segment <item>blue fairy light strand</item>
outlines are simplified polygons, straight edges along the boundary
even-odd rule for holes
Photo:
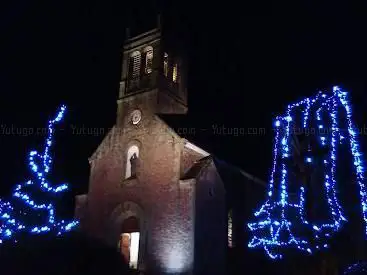
[[[60,235],[73,229],[78,225],[78,221],[74,220],[67,222],[63,220],[57,221],[55,217],[55,205],[51,202],[38,202],[31,198],[31,197],[26,191],[27,186],[35,186],[47,194],[62,193],[68,189],[68,184],[63,184],[53,187],[47,182],[47,176],[51,169],[52,159],[49,154],[51,146],[52,148],[55,129],[55,125],[62,121],[66,110],[66,106],[62,105],[59,109],[55,118],[49,121],[48,126],[48,133],[45,144],[45,148],[43,154],[39,154],[36,150],[29,153],[29,166],[32,172],[35,176],[35,180],[29,180],[22,184],[16,185],[11,196],[15,199],[20,201],[32,211],[43,211],[47,216],[47,221],[45,224],[36,226],[32,225],[28,225],[22,220],[16,218],[15,208],[10,202],[0,200],[0,244],[5,240],[14,239],[16,242],[16,234],[22,232],[27,232],[33,234],[38,234],[53,231],[58,235]]]
[[[277,248],[289,245],[292,245],[311,254],[308,242],[299,236],[293,234],[293,229],[294,225],[288,218],[290,213],[289,208],[296,208],[300,205],[289,203],[288,198],[287,184],[288,176],[285,161],[290,153],[289,143],[290,133],[290,125],[292,121],[291,112],[291,105],[288,108],[287,114],[281,121],[277,120],[275,124],[276,130],[276,141],[274,147],[274,156],[273,167],[271,175],[271,181],[270,185],[273,186],[274,176],[277,172],[281,174],[280,187],[280,191],[278,200],[272,200],[268,199],[266,203],[255,214],[256,217],[263,217],[262,221],[255,223],[249,223],[248,227],[255,235],[248,245],[250,248],[263,247],[270,258],[275,259],[280,259],[284,256],[276,250]],[[278,140],[279,129],[283,123],[286,125],[286,131],[282,133],[282,137]],[[280,171],[277,171],[278,150],[281,150],[282,156],[281,158]],[[287,238],[282,241],[281,236],[285,231]],[[260,236],[263,234],[256,234],[259,232],[265,232],[266,236]],[[280,140],[281,146],[277,146]]]
[[[365,262],[359,262],[357,263],[356,263],[347,267],[343,274],[346,275],[351,275],[356,274],[354,275],[361,274],[366,274],[367,272],[367,263]]]
[[[353,162],[356,174],[357,180],[356,178],[359,188],[360,199],[362,214],[365,224],[365,234],[367,238],[367,193],[364,175],[364,164],[362,160],[363,156],[361,152],[359,147],[359,143],[357,139],[357,130],[352,120],[352,110],[351,105],[348,98],[348,94],[340,89],[338,86],[333,88],[334,95],[338,97],[341,103],[344,107],[346,111],[349,139],[350,148],[353,156],[354,162]]]
[[[367,236],[367,195],[364,177],[364,167],[362,163],[362,154],[359,149],[359,144],[357,140],[355,127],[352,120],[351,106],[347,97],[347,93],[335,86],[331,94],[319,92],[313,98],[308,98],[288,106],[286,114],[281,117],[277,117],[274,125],[276,134],[273,150],[273,161],[266,202],[253,214],[258,221],[247,224],[253,236],[248,245],[251,248],[263,248],[268,256],[273,259],[282,259],[285,249],[294,248],[311,253],[316,249],[328,248],[327,240],[332,237],[334,233],[339,231],[347,221],[337,197],[337,180],[336,176],[338,144],[348,138],[360,192],[360,198],[362,209],[362,215],[365,222],[365,231]],[[327,203],[327,208],[330,218],[321,223],[309,221],[305,211],[305,194],[308,190],[304,182],[296,183],[300,185],[298,195],[289,197],[289,187],[288,166],[286,161],[292,155],[291,138],[290,128],[296,127],[295,112],[303,109],[302,125],[304,129],[312,124],[312,120],[316,120],[319,131],[317,140],[321,146],[329,149],[328,155],[322,159],[322,165],[324,172],[324,190]],[[348,133],[347,137],[342,136],[339,127],[339,109],[344,109],[347,115]],[[304,160],[306,165],[313,165],[313,158],[308,156]],[[332,131],[324,131],[328,120]],[[324,114],[329,114],[329,121]]]

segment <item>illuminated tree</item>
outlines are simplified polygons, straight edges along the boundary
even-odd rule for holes
[[[332,92],[327,94],[320,92],[313,98],[309,98],[288,106],[285,116],[277,117],[275,124],[275,139],[273,151],[274,156],[266,202],[254,214],[258,221],[247,224],[253,236],[248,246],[251,248],[262,247],[271,259],[280,259],[288,248],[293,248],[312,253],[316,250],[328,247],[328,239],[341,229],[347,221],[338,197],[337,186],[343,183],[337,178],[337,168],[342,167],[337,157],[339,152],[350,151],[356,183],[358,182],[362,215],[365,225],[365,232],[367,232],[367,196],[364,178],[364,169],[355,126],[352,120],[352,110],[346,92],[335,86]],[[314,203],[312,193],[312,184],[315,174],[321,184],[325,210],[325,217],[322,221],[314,218],[319,214],[309,209]],[[300,143],[296,131],[307,134]],[[298,173],[292,173],[292,164],[297,165]],[[311,133],[311,129],[317,129]],[[347,131],[343,131],[344,126]]]
[[[54,232],[57,236],[68,231],[77,226],[78,222],[73,220],[68,222],[56,219],[54,202],[58,194],[68,190],[67,184],[62,184],[55,187],[50,184],[48,178],[51,169],[52,159],[50,156],[50,151],[53,141],[55,131],[54,126],[61,122],[64,116],[66,110],[66,106],[61,106],[58,111],[54,119],[50,120],[48,124],[48,135],[46,139],[44,150],[41,155],[36,151],[31,151],[29,155],[29,164],[32,174],[32,178],[22,184],[16,185],[12,194],[13,200],[10,202],[0,200],[0,243],[8,239],[16,240],[17,236],[22,232],[27,233],[37,234],[45,232]]]

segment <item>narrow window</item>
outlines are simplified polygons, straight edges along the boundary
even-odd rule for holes
[[[233,246],[233,234],[232,229],[233,231],[232,224],[232,210],[230,210],[228,214],[228,247],[232,248]]]
[[[126,167],[125,178],[129,178],[136,175],[136,166],[139,156],[139,148],[135,145],[134,145],[130,147],[127,152]]]
[[[173,67],[173,71],[172,78],[173,82],[177,83],[178,77],[178,66],[176,62]]]
[[[165,77],[168,77],[168,54],[166,53],[164,53],[164,57],[163,64],[164,73]]]
[[[150,46],[149,46],[145,48],[145,73],[148,74],[152,73],[153,69],[153,48]]]
[[[130,57],[130,62],[129,67],[130,65],[129,71],[129,75],[132,80],[137,80],[140,76],[141,59],[141,55],[139,51],[134,51]]]

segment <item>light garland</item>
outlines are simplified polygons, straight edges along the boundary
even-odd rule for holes
[[[35,176],[35,180],[29,180],[24,183],[15,186],[12,196],[24,204],[27,212],[27,210],[34,211],[36,216],[41,213],[41,215],[46,215],[47,221],[45,224],[37,226],[27,224],[26,222],[16,218],[17,214],[15,208],[10,202],[0,200],[0,244],[5,240],[14,239],[16,242],[16,234],[22,232],[26,232],[36,234],[53,231],[58,235],[69,231],[78,225],[78,221],[72,220],[74,221],[67,222],[63,220],[57,221],[55,218],[55,208],[52,202],[35,202],[25,190],[27,187],[32,185],[41,190],[46,194],[62,193],[68,189],[68,184],[62,184],[56,187],[51,187],[47,180],[47,175],[50,171],[50,166],[52,162],[52,159],[49,154],[50,149],[53,143],[54,129],[55,124],[62,122],[66,108],[63,104],[59,109],[55,118],[48,123],[48,135],[47,137],[44,151],[42,155],[35,151],[31,151],[29,155],[29,165],[32,172]],[[19,213],[23,213],[20,209]]]
[[[295,248],[312,254],[314,250],[328,247],[326,240],[341,229],[342,225],[347,221],[337,197],[336,185],[337,185],[336,173],[338,144],[344,144],[345,139],[349,140],[350,150],[353,157],[355,170],[357,177],[356,179],[360,188],[360,198],[362,209],[362,215],[365,222],[365,231],[367,236],[367,199],[366,186],[364,180],[364,169],[362,163],[362,157],[356,137],[356,128],[352,121],[352,115],[351,106],[347,97],[347,93],[335,86],[329,95],[320,92],[314,97],[289,105],[284,116],[275,118],[275,139],[273,151],[274,158],[270,177],[269,188],[266,201],[254,215],[259,221],[247,224],[253,236],[248,245],[251,248],[262,247],[271,259],[281,259],[286,248]],[[317,128],[321,131],[317,133],[319,144],[323,147],[329,145],[328,156],[323,158],[324,178],[324,187],[328,208],[329,220],[322,223],[310,222],[305,213],[305,193],[308,189],[304,182],[296,180],[299,187],[296,202],[289,198],[288,188],[289,184],[288,169],[289,159],[292,155],[291,148],[291,135],[290,128],[298,126],[295,117],[297,111],[302,111],[303,117],[302,125],[304,130],[314,124],[315,117]],[[348,136],[344,137],[339,128],[339,114],[341,108],[345,110],[348,127]],[[305,166],[313,164],[313,158],[308,155],[305,159]],[[329,119],[331,126],[330,131],[325,131],[325,123]]]
[[[361,274],[366,274],[367,272],[367,263],[365,262],[358,262],[360,263],[356,263],[350,266],[345,270],[343,274],[346,275],[351,275],[356,274],[354,275]]]

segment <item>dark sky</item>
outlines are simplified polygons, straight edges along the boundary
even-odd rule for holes
[[[315,7],[306,5],[294,7],[277,6],[264,3],[253,6],[232,3],[212,4],[202,7],[184,3],[179,6],[163,6],[163,15],[179,22],[186,35],[177,39],[184,39],[189,51],[189,117],[195,125],[209,129],[214,125],[241,128],[265,128],[266,134],[239,136],[212,135],[198,132],[194,138],[206,149],[262,179],[267,180],[271,158],[272,136],[271,125],[273,117],[284,109],[288,103],[337,84],[351,91],[358,123],[362,128],[366,120],[363,110],[366,106],[366,36],[363,18],[348,12],[357,7],[335,6]],[[1,42],[0,47],[0,83],[1,89],[0,112],[0,148],[2,153],[0,178],[1,194],[5,195],[13,185],[27,177],[26,154],[31,148],[42,149],[42,137],[34,135],[25,136],[19,132],[43,126],[60,102],[68,104],[69,108],[63,131],[59,131],[55,154],[55,182],[66,181],[72,185],[72,193],[76,194],[87,190],[89,170],[88,159],[103,138],[103,133],[99,135],[78,135],[72,130],[76,127],[108,128],[114,125],[120,69],[120,55],[126,27],[129,23],[142,29],[155,20],[155,12],[162,7],[151,3],[134,8],[122,1],[108,4],[102,1],[20,1],[8,4],[0,13]],[[5,134],[4,130],[12,127],[18,128],[18,134]],[[293,9],[292,14],[285,8]]]

